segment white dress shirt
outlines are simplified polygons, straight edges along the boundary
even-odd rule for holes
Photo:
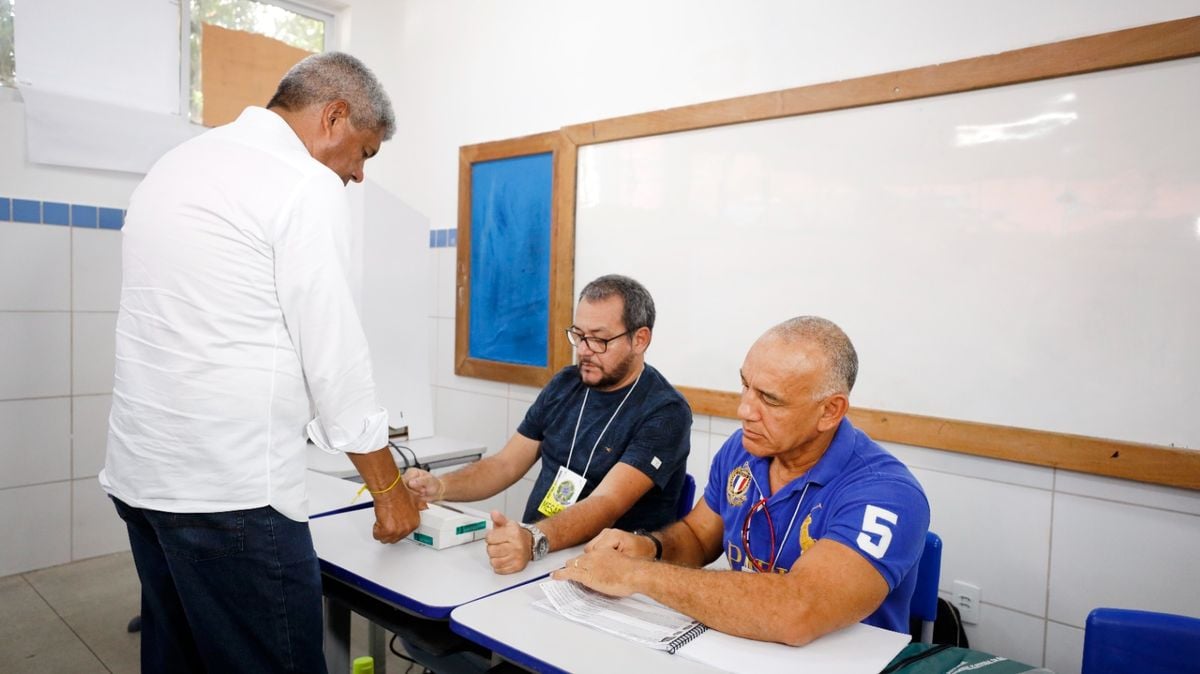
[[[305,430],[322,449],[364,454],[387,445],[387,412],[377,404],[367,344],[352,298],[347,275],[350,214],[345,187],[335,173],[311,157],[293,130],[275,112],[251,107],[233,123],[202,134],[164,155],[134,192],[123,230],[123,281],[117,325],[115,378],[105,467],[99,478],[106,492],[132,506],[172,512],[217,512],[271,506],[294,521],[306,521]]]

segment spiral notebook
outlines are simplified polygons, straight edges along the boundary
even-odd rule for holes
[[[616,598],[597,593],[573,582],[552,580],[538,584],[546,598],[534,601],[533,606],[620,637],[729,672],[808,671],[826,674],[856,674],[879,672],[910,640],[910,636],[859,623],[826,635],[802,647],[795,647],[737,637],[714,630],[674,610],[640,596]]]
[[[560,615],[569,619],[659,650],[664,650],[672,654],[707,630],[706,626],[674,610],[645,598],[635,597],[616,598],[598,593],[574,582],[551,580],[538,584],[546,598],[533,602],[535,607]]]

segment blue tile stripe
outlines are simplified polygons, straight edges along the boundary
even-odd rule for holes
[[[109,229],[118,231],[124,226],[125,210],[98,206],[49,201],[45,201],[7,197],[0,197],[0,222],[10,222]]]
[[[101,206],[34,200],[0,196],[0,222],[11,222],[78,227],[96,229],[120,230],[124,225],[126,210]],[[453,228],[429,229],[429,248],[455,248],[457,244],[457,229]]]
[[[431,229],[429,232],[429,246],[432,248],[457,247],[457,229]]]

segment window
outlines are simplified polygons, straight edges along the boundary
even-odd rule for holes
[[[246,105],[265,105],[285,71],[308,54],[325,51],[333,22],[332,16],[283,0],[185,0],[188,51],[183,57],[184,81],[189,83],[184,95],[192,122],[215,126],[234,120]]]
[[[12,86],[15,82],[14,22],[14,12],[15,0],[0,0],[0,86]]]

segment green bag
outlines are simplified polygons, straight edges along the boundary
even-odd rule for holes
[[[1013,674],[1035,670],[1046,671],[1020,662],[976,650],[942,644],[910,643],[879,674]]]

